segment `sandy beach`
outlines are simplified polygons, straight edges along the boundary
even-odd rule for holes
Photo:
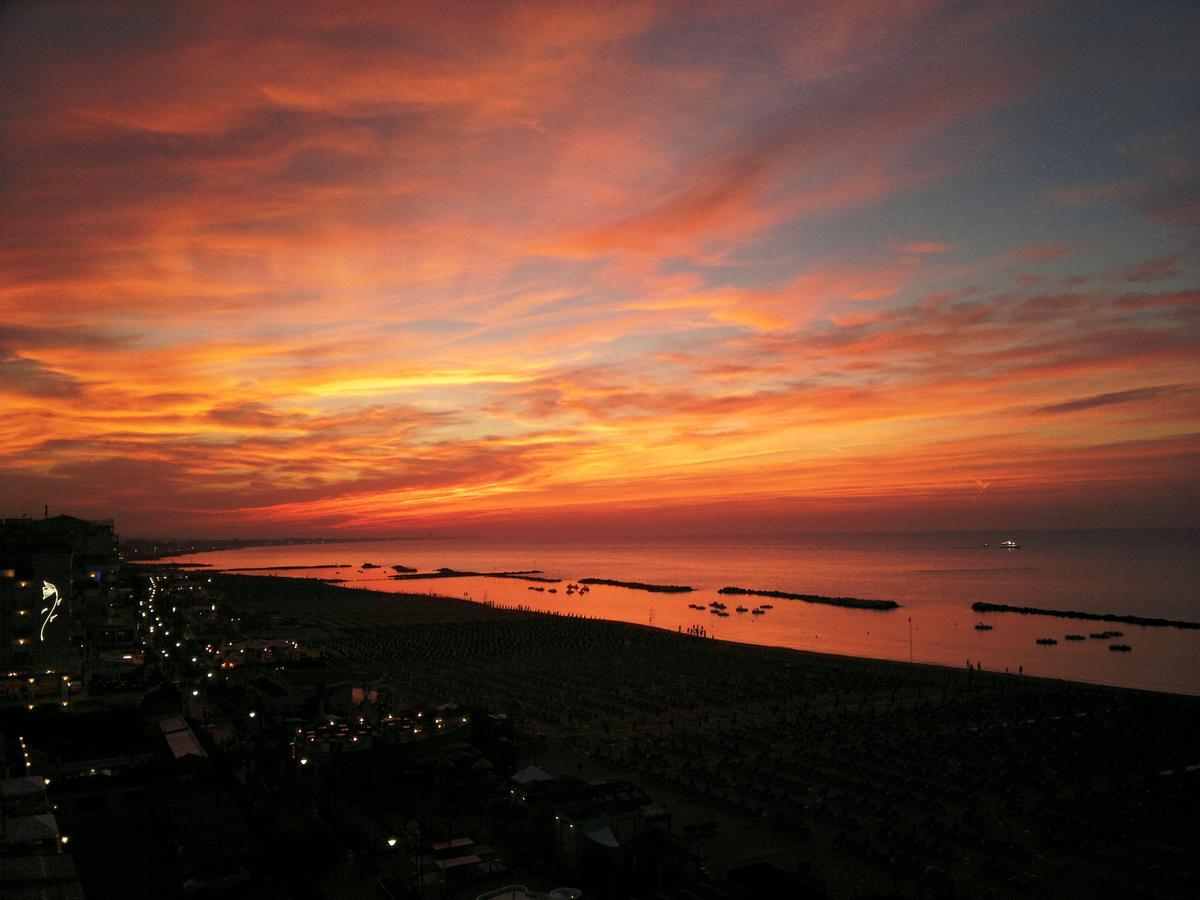
[[[408,690],[413,703],[455,702],[516,715],[539,741],[539,764],[594,780],[629,777],[674,811],[673,828],[716,874],[738,863],[765,860],[789,870],[811,871],[835,897],[872,891],[910,893],[952,883],[992,896],[1061,892],[1181,895],[1196,883],[1194,850],[1200,835],[1194,814],[1197,774],[1183,770],[1200,762],[1200,699],[969,670],[858,659],[720,642],[641,626],[505,609],[449,598],[347,589],[301,579],[214,574],[214,584],[243,615],[274,611],[296,618],[295,632],[338,664],[385,673]]]

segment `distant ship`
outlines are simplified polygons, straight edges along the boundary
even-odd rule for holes
[[[1012,550],[1021,548],[1019,544],[1012,540],[1004,540],[998,545],[1003,549],[1007,549]]]

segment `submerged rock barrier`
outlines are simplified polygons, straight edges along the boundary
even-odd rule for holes
[[[633,582],[599,578],[584,578],[579,580],[578,584],[612,586],[661,593],[682,593],[695,591],[693,587],[689,586],[652,584],[640,582]]]
[[[728,586],[720,589],[718,593],[726,595],[747,595],[792,600],[857,609],[888,610],[898,608],[901,604],[890,600],[876,600],[847,597],[836,597],[791,593],[781,591],[748,589],[734,586]]]
[[[234,573],[247,573],[267,572],[300,570],[353,568],[353,564],[339,564],[317,565],[291,565],[248,567],[237,567],[225,569],[223,571]]]
[[[1101,614],[1070,610],[1059,610],[980,602],[975,602],[971,608],[977,612],[1005,612],[1032,615],[1040,615],[1093,621],[1116,622],[1151,627],[1170,627],[1186,629],[1200,629],[1200,623],[1129,615]]]
[[[484,572],[457,570],[443,567],[431,572],[408,574],[397,574],[389,577],[393,580],[410,580],[433,579],[461,577],[480,577],[503,578],[548,583],[560,583],[563,579],[547,577],[539,574],[539,570]]]

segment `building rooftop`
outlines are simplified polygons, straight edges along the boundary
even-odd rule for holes
[[[39,813],[41,814],[3,818],[0,828],[0,845],[8,847],[50,841],[57,841],[59,837],[58,826],[53,813]]]
[[[25,799],[34,798],[44,793],[45,783],[42,776],[22,776],[0,780],[0,801],[5,803],[15,799]]]
[[[75,864],[71,856],[55,854],[0,858],[0,895],[7,900],[83,900],[85,895],[80,885]]]
[[[189,726],[180,715],[160,720],[159,725],[165,739],[172,753],[177,760],[187,756],[208,757],[206,752]]]

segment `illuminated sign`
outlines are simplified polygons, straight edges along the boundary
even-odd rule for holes
[[[56,586],[49,582],[43,581],[42,591],[43,602],[47,604],[41,611],[45,618],[42,623],[39,635],[40,640],[44,641],[45,627],[57,617],[56,611],[61,603],[61,599]]]

